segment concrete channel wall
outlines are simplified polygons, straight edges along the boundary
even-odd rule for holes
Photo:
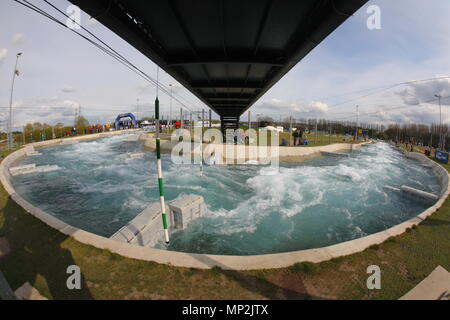
[[[322,156],[326,153],[350,152],[372,142],[364,142],[360,144],[339,143],[322,146],[312,147],[289,147],[277,146],[274,148],[268,147],[248,146],[244,145],[204,143],[202,146],[204,154],[214,154],[217,161],[216,164],[220,164],[224,163],[231,164],[242,164],[250,160],[256,160],[264,163],[270,160],[271,157],[277,157],[280,162],[298,162]],[[190,142],[185,142],[173,141],[169,140],[161,140],[160,146],[163,153],[169,153],[173,150],[182,153],[187,150],[194,156],[194,144]],[[156,147],[156,143],[153,134],[142,134],[139,139],[144,141],[144,149],[148,151],[155,151]],[[183,154],[185,157],[190,155]]]
[[[405,153],[409,157],[430,165],[438,176],[442,191],[439,200],[432,206],[417,216],[391,228],[368,236],[326,247],[282,253],[247,256],[237,256],[215,255],[177,252],[138,246],[116,241],[73,227],[50,215],[26,201],[12,187],[8,170],[10,164],[25,155],[24,148],[11,154],[0,163],[0,179],[11,198],[28,212],[53,228],[68,236],[72,237],[78,241],[102,249],[106,249],[126,257],[176,266],[205,269],[217,266],[223,269],[245,270],[278,268],[287,267],[295,263],[308,261],[316,263],[362,251],[374,244],[379,244],[391,237],[404,233],[406,229],[421,223],[424,219],[440,208],[449,194],[449,176],[446,170],[428,158],[411,153]],[[353,150],[361,146],[352,146]],[[50,142],[44,145],[51,145]]]

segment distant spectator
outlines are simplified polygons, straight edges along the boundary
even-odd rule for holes
[[[295,130],[293,134],[294,142],[294,146],[300,145],[299,144],[299,140],[300,136],[299,135],[299,130],[297,130],[299,129]]]
[[[288,143],[286,139],[282,138],[282,140],[280,146],[288,146]]]

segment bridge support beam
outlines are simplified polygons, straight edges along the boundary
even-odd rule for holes
[[[227,129],[231,129],[236,130],[239,128],[239,116],[220,116],[221,124],[221,130],[224,138],[224,142],[226,142],[226,135]]]

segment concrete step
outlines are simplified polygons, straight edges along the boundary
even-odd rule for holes
[[[348,157],[351,155],[347,153],[333,152],[325,151],[321,151],[321,152],[323,156],[338,157]]]
[[[56,165],[49,165],[37,166],[34,164],[29,165],[10,168],[10,173],[13,177],[14,176],[25,174],[34,173],[40,172],[40,173],[53,171],[62,169],[58,166]]]
[[[27,164],[29,165],[24,165],[20,166],[12,167],[9,168],[10,174],[14,176],[21,173],[30,171],[31,170],[36,168],[36,165],[34,164]]]

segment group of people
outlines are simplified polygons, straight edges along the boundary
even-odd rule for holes
[[[92,134],[95,133],[99,133],[105,131],[105,127],[102,125],[98,124],[96,125],[92,125],[87,128],[87,131]],[[86,128],[85,130],[85,135],[86,133]]]
[[[303,138],[303,132],[300,128],[296,128],[293,134],[294,142],[293,140],[293,145],[296,146],[304,145],[308,145],[309,142],[307,138]],[[280,146],[289,146],[289,144],[287,140],[283,138],[281,141]]]
[[[303,130],[302,132],[301,128],[296,128],[296,129],[293,134],[294,142],[294,146],[304,145],[308,145],[308,142],[309,144],[307,137],[303,138]]]
[[[135,128],[135,126],[133,122],[131,121],[122,121],[121,120],[119,129],[122,130],[131,129]]]
[[[65,136],[75,136],[77,132],[77,131],[76,127],[71,127],[73,128],[69,131],[68,129],[65,133]]]

